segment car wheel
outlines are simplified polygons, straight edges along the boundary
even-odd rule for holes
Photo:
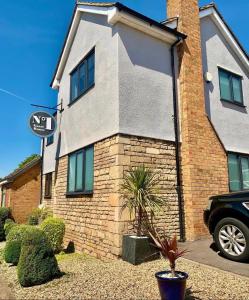
[[[249,228],[242,222],[236,219],[232,218],[225,218],[218,222],[215,228],[214,235],[214,239],[217,246],[222,254],[226,257],[232,260],[237,261],[244,261],[249,259]]]

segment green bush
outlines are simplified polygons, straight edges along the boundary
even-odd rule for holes
[[[17,224],[11,219],[7,219],[5,222],[4,226],[4,230],[6,238],[7,238],[8,235],[11,229],[15,226],[17,226]]]
[[[0,209],[0,242],[5,240],[4,225],[6,220],[9,216],[10,215],[10,211],[9,208],[5,208],[3,207],[1,208]]]
[[[37,208],[32,211],[32,212],[28,217],[28,225],[38,225],[48,217],[52,216],[52,215],[51,211],[47,208]]]
[[[65,226],[64,222],[60,219],[58,218],[50,217],[46,219],[45,219],[41,225],[41,228],[45,233],[47,237],[50,242],[55,253],[59,253],[62,249],[63,238],[65,233]]]
[[[15,240],[14,241],[8,242],[4,250],[4,259],[6,263],[10,263],[14,265],[17,265],[18,263],[21,251],[21,241]]]
[[[46,282],[56,277],[60,276],[60,271],[58,266],[57,261],[54,255],[53,250],[44,232],[34,226],[33,229],[23,240],[21,249],[21,253],[17,269],[18,278],[19,282],[23,287],[27,287],[41,284]]]
[[[7,236],[7,240],[6,245],[4,251],[4,258],[7,263],[13,264],[17,266],[21,251],[21,246],[22,242],[29,233],[33,230],[33,226],[23,225],[17,225],[17,224],[13,227],[12,227]]]

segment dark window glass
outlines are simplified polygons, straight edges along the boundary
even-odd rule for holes
[[[52,173],[49,173],[45,175],[45,197],[50,198],[52,197]]]
[[[94,162],[94,153],[93,146],[91,146],[83,149],[74,153],[69,156],[68,181],[68,191],[69,193],[76,192],[92,192],[93,190],[93,184]]]
[[[247,156],[236,154],[229,154],[228,157],[229,176],[230,188],[231,191],[237,191],[249,189],[249,156]]]
[[[47,146],[51,145],[52,143],[53,145],[54,139],[54,135],[50,135],[52,136],[47,137]]]
[[[220,91],[221,99],[221,100],[225,100],[231,102],[241,104],[243,104],[242,80],[242,79],[243,78],[238,75],[234,74],[223,69],[219,68]]]
[[[71,74],[71,97],[70,102],[74,101],[77,98],[85,92],[94,85],[95,61],[95,52],[91,50],[91,53],[87,55],[87,56],[76,68]]]

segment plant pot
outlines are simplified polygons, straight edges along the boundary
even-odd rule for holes
[[[188,274],[183,272],[178,272],[177,270],[176,274],[181,277],[170,278],[166,277],[162,277],[162,275],[166,275],[171,273],[171,271],[162,271],[164,272],[159,272],[154,275],[157,279],[160,293],[161,297],[162,300],[185,300],[186,283],[188,276]]]
[[[144,262],[153,260],[157,259],[161,256],[160,255],[158,251],[153,244],[149,237],[145,236],[140,237],[133,235],[124,235],[123,237],[122,254],[122,259],[134,265],[137,265]]]

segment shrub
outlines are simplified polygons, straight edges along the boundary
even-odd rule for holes
[[[10,263],[14,265],[17,265],[18,263],[21,251],[21,241],[17,240],[13,240],[15,241],[8,242],[6,245],[4,252],[4,259],[6,263]]]
[[[32,211],[33,212],[29,215],[28,220],[28,225],[38,225],[48,217],[52,216],[52,215],[51,211],[47,208],[37,208]]]
[[[50,242],[55,253],[59,253],[62,249],[63,238],[65,233],[65,226],[64,222],[60,219],[58,218],[50,217],[46,219],[45,219],[41,225],[41,228],[45,233],[47,237]]]
[[[7,219],[5,222],[4,227],[5,237],[7,238],[8,235],[10,231],[13,227],[17,225],[12,219]]]
[[[0,209],[0,242],[5,240],[4,225],[6,220],[9,216],[10,214],[10,210],[7,208],[3,208],[5,207],[1,208]]]
[[[18,278],[19,282],[23,287],[27,287],[41,284],[61,275],[56,259],[54,255],[53,250],[44,232],[37,228],[33,227],[33,229],[23,240],[21,249],[21,253],[17,269]]]
[[[7,242],[4,251],[4,258],[7,263],[11,263],[17,266],[21,251],[21,246],[22,242],[29,233],[33,230],[33,226],[23,225],[17,225],[17,224],[13,227],[12,227],[7,236]]]

